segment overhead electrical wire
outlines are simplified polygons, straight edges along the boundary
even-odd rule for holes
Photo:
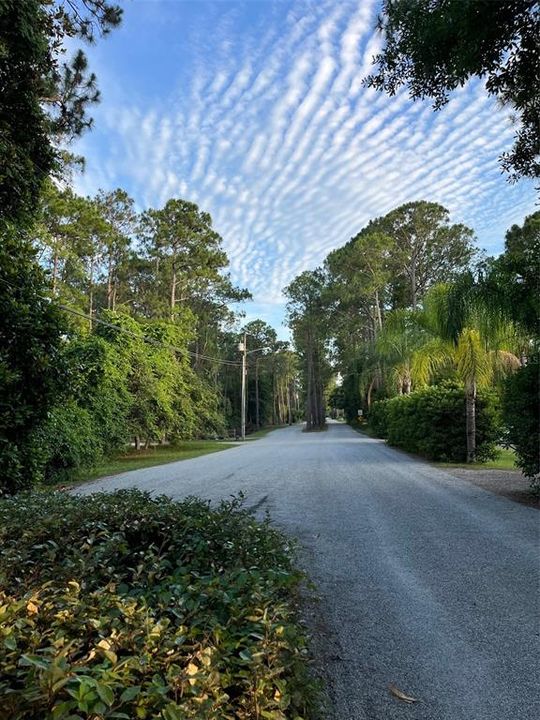
[[[226,360],[191,351],[187,349],[174,346],[155,339],[142,334],[142,336],[127,329],[119,326],[95,316],[93,316],[60,303],[48,296],[37,294],[37,297],[47,302],[55,302],[56,306],[64,311],[87,320],[90,322],[100,324],[116,331],[137,339],[141,339],[148,344],[159,347],[182,354],[186,354],[197,359],[204,360],[228,366],[241,368],[243,364],[239,361]],[[1,282],[16,290],[20,288],[1,277]]]

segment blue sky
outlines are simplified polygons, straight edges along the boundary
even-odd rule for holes
[[[435,114],[428,103],[410,101],[405,89],[392,99],[361,86],[380,41],[373,28],[379,4],[374,0],[208,2],[176,0],[135,0],[126,3],[123,26],[87,51],[102,92],[102,103],[94,110],[95,126],[74,148],[87,157],[87,171],[75,181],[76,189],[85,195],[122,186],[134,197],[139,208],[162,206],[170,196],[192,200],[211,213],[230,259],[233,280],[252,291],[255,300],[245,305],[246,319],[263,318],[285,335],[283,287],[301,271],[318,266],[329,251],[343,244],[370,220],[407,201],[424,199],[441,203],[450,210],[452,221],[465,223],[476,231],[479,246],[492,255],[502,250],[505,229],[535,210],[535,193],[532,181],[509,185],[500,171],[498,156],[511,145],[513,131],[508,113],[500,110],[478,80],[455,92],[445,109]]]

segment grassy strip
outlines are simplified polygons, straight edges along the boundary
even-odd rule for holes
[[[287,427],[289,426],[286,424],[282,424],[280,425],[266,426],[257,431],[253,432],[246,436],[246,440],[255,440],[264,437],[275,430]]]
[[[478,470],[487,469],[510,470],[518,471],[520,469],[515,466],[516,457],[513,450],[501,447],[499,456],[495,459],[480,463],[481,462],[471,463],[446,463],[438,462],[434,464],[440,467],[455,468],[478,469]]]
[[[431,462],[438,467],[453,468],[460,468],[481,470],[486,469],[511,470],[517,471],[520,469],[516,467],[516,456],[513,450],[506,448],[499,448],[499,454],[497,458],[483,462],[469,463],[461,463]],[[367,423],[361,426],[351,424],[352,429],[360,433],[375,439],[380,439],[379,437]],[[397,448],[406,452],[403,448]]]
[[[295,606],[301,575],[295,570],[290,542],[267,522],[259,523],[234,500],[215,507],[193,498],[180,503],[131,490],[82,498],[58,493],[27,494],[0,502],[0,699],[3,717],[13,720],[151,719],[247,720],[255,718],[279,720],[313,718],[317,704],[316,688],[307,671],[305,636],[296,619]]]
[[[72,479],[75,483],[88,481],[125,472],[193,458],[204,455],[228,449],[237,443],[206,440],[181,441],[170,445],[152,447],[146,450],[131,450],[102,461],[92,468],[80,472]]]

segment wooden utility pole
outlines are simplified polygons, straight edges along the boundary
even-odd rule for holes
[[[241,401],[241,439],[245,441],[246,419],[246,378],[247,342],[246,332],[244,333],[243,342],[239,343],[238,349],[242,352],[242,368]]]

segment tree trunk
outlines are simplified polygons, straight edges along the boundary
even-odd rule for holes
[[[377,328],[379,332],[382,330],[382,317],[380,303],[378,290],[376,291],[375,292],[375,304],[376,316]]]
[[[255,391],[256,413],[256,429],[258,430],[260,427],[260,411],[259,388],[259,382],[258,363],[258,359],[256,356],[255,361]]]
[[[135,447],[136,451],[140,451],[141,447],[141,439],[139,435],[136,435],[134,439],[135,439]]]
[[[372,403],[371,399],[373,388],[375,381],[375,376],[373,376],[368,386],[366,397],[366,402],[368,410],[369,409]]]
[[[112,309],[113,299],[113,266],[112,253],[110,253],[108,261],[107,280],[107,309],[110,310]]]
[[[409,373],[407,373],[404,378],[403,383],[403,392],[406,396],[407,395],[411,393],[412,382]]]
[[[312,410],[312,364],[311,349],[308,343],[307,354],[307,371],[306,376],[307,376],[306,399],[306,429],[310,430],[312,426],[312,418],[311,414]]]
[[[175,319],[174,318],[174,313],[176,301],[176,286],[177,282],[176,273],[176,268],[174,262],[173,263],[172,273],[171,290],[170,302],[171,308],[171,320]]]
[[[59,256],[57,246],[55,245],[53,260],[52,286],[52,292],[53,296],[57,296],[57,284],[58,270]]]
[[[411,291],[412,309],[416,310],[417,305],[417,301],[416,276],[416,260],[414,257],[412,260],[410,277],[411,281]]]
[[[291,396],[291,382],[289,381],[287,388],[287,398],[288,420],[288,424],[292,426],[292,417]]]
[[[466,417],[467,463],[475,462],[476,458],[476,384],[474,383],[466,389]]]

